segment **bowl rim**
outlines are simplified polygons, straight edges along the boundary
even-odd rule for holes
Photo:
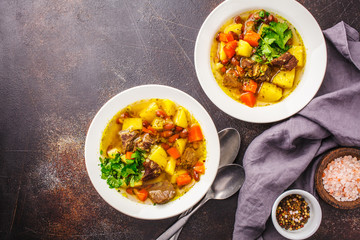
[[[110,205],[117,210],[129,216],[140,219],[149,220],[155,220],[169,218],[179,214],[185,211],[196,204],[207,192],[215,178],[219,164],[220,154],[220,149],[219,140],[216,128],[210,116],[202,105],[192,97],[186,93],[178,89],[163,85],[149,84],[134,87],[124,90],[113,97],[104,104],[96,114],[90,125],[86,136],[85,145],[85,163],[87,172],[92,184],[101,197]],[[128,105],[139,100],[152,98],[169,99],[186,108],[195,117],[202,127],[207,146],[207,159],[205,163],[206,170],[200,181],[195,184],[188,192],[179,198],[162,205],[149,205],[133,201],[123,196],[114,189],[110,189],[105,180],[101,179],[101,173],[99,163],[100,149],[100,143],[102,134],[109,122],[115,114]]]
[[[305,107],[317,93],[322,83],[325,73],[327,61],[326,43],[320,27],[315,19],[307,9],[299,3],[294,0],[275,0],[271,1],[263,0],[255,0],[251,1],[241,0],[227,0],[216,7],[208,16],[203,23],[200,29],[196,40],[194,52],[194,60],[196,73],[201,86],[208,97],[216,106],[229,115],[243,121],[255,123],[268,123],[282,120],[293,115]],[[303,73],[302,79],[292,93],[280,102],[267,106],[250,108],[228,96],[220,87],[217,83],[213,75],[210,64],[210,50],[213,38],[218,30],[226,21],[240,13],[255,9],[260,9],[262,8],[280,15],[286,19],[296,28],[303,40],[306,49],[306,62]],[[317,82],[312,80],[317,78]]]
[[[325,202],[334,207],[340,209],[354,209],[360,207],[360,198],[353,201],[346,201],[342,202],[338,201],[333,197],[324,189],[322,181],[322,174],[325,169],[329,163],[333,161],[337,158],[346,156],[350,155],[357,158],[360,162],[360,149],[353,147],[339,147],[331,149],[328,152],[322,156],[317,166],[315,174],[315,187],[319,195]]]
[[[283,236],[290,239],[303,239],[307,238],[311,236],[316,232],[320,225],[322,218],[322,211],[319,203],[317,199],[310,193],[306,191],[299,189],[293,189],[284,192],[278,196],[274,203],[272,207],[271,216],[273,224],[276,230]],[[292,194],[298,194],[302,196],[309,205],[310,209],[310,220],[312,216],[313,218],[312,222],[307,222],[302,229],[296,230],[291,230],[293,231],[283,229],[278,223],[276,217],[276,209],[281,200],[285,197]],[[312,225],[308,224],[312,223]]]

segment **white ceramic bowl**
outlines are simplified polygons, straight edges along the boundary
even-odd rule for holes
[[[310,102],[317,92],[322,82],[325,73],[327,58],[326,47],[324,37],[318,24],[312,15],[299,3],[294,0],[227,0],[214,9],[206,19],[203,24],[198,34],[195,46],[194,58],[196,71],[198,79],[204,91],[214,104],[226,113],[238,119],[249,122],[262,123],[278,121],[286,118],[298,112]],[[241,13],[256,9],[263,9],[278,14],[286,19],[297,29],[303,40],[306,51],[306,63],[303,75],[299,84],[291,94],[279,103],[264,107],[257,107],[251,108],[234,100],[223,92],[217,83],[211,70],[210,61],[210,49],[215,35],[225,22]]]
[[[322,213],[321,208],[316,198],[311,194],[305,191],[297,189],[293,189],[295,190],[290,190],[285,192],[278,197],[275,201],[273,205],[271,215],[273,224],[278,232],[283,236],[289,239],[304,239],[309,237],[315,233],[320,225],[322,218]],[[296,230],[287,230],[281,227],[278,223],[276,216],[276,210],[278,205],[282,199],[291,194],[297,194],[302,196],[308,204],[310,209],[310,217],[304,227],[300,229]]]
[[[126,90],[120,93],[108,101],[99,111],[94,118],[89,128],[86,139],[85,148],[85,160],[88,173],[92,183],[97,191],[104,200],[113,207],[123,213],[136,218],[145,219],[162,219],[178,215],[194,205],[204,196],[210,187],[216,175],[219,163],[220,153],[220,149],[218,136],[216,128],[211,118],[203,107],[193,98],[187,94],[179,90],[167,86],[157,85],[143,85]],[[187,109],[197,119],[201,126],[206,140],[207,153],[207,157],[205,165],[206,169],[205,173],[197,183],[188,192],[178,199],[162,205],[147,205],[140,203],[134,202],[123,196],[114,189],[110,189],[105,180],[101,179],[100,163],[99,159],[100,153],[100,143],[103,132],[109,122],[115,114],[128,105],[142,99],[150,99],[153,98],[170,99]]]

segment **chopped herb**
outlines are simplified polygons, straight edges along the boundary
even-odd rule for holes
[[[101,178],[106,179],[108,184],[110,188],[117,188],[121,187],[124,183],[129,186],[133,187],[135,183],[139,181],[142,177],[143,163],[145,161],[144,152],[143,150],[137,149],[132,155],[133,159],[129,160],[125,160],[126,163],[122,161],[120,154],[116,154],[115,158],[101,157],[99,158],[101,163],[101,174],[102,172]]]
[[[278,22],[270,22],[269,26],[265,26],[262,31],[261,38],[259,43],[259,47],[257,48],[256,55],[259,56],[255,58],[255,61],[260,62],[265,62],[261,57],[263,56],[267,59],[266,63],[268,63],[275,58],[279,57],[282,54],[286,52],[290,48],[286,44],[288,40],[292,37],[292,33],[287,24]]]
[[[265,10],[264,12],[263,10],[259,12],[259,16],[262,18],[266,17],[265,16]]]

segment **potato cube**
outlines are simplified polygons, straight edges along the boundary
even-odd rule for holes
[[[156,110],[160,109],[156,103],[157,102],[153,102],[149,104],[147,108],[143,109],[139,114],[141,118],[142,118],[149,122],[149,123],[153,121],[153,120],[156,116]]]
[[[185,109],[181,108],[179,108],[175,115],[173,119],[174,124],[183,128],[187,128],[188,126],[188,122]]]
[[[242,24],[232,24],[228,26],[224,29],[224,33],[229,33],[231,31],[239,35],[241,34]]]
[[[274,84],[267,82],[263,82],[258,94],[258,100],[263,101],[270,102],[274,102],[280,100],[282,96],[282,89],[278,87]]]
[[[116,155],[116,154],[120,153],[119,154],[121,153],[121,149],[117,148],[113,148],[107,151],[107,153],[108,157],[114,159]]]
[[[224,42],[220,42],[219,53],[219,57],[221,61],[227,59],[227,56],[224,50],[225,43]]]
[[[122,130],[127,130],[125,129],[133,130],[137,130],[142,129],[142,119],[140,118],[125,118],[123,123]]]
[[[298,61],[298,62],[297,66],[302,67],[304,66],[304,47],[302,46],[293,46],[293,47],[289,49],[289,53],[290,53],[295,56],[295,57]]]
[[[219,62],[218,62],[214,64],[214,68],[217,70],[219,70],[223,67],[225,66]]]
[[[156,130],[162,130],[163,128],[164,123],[165,121],[164,119],[160,117],[156,117],[153,121],[151,125],[152,125],[152,129],[153,128]]]
[[[174,158],[170,157],[167,163],[165,170],[165,172],[171,175],[173,175],[175,170],[176,164],[176,160]]]
[[[185,138],[178,138],[175,142],[174,144],[176,149],[177,149],[180,154],[181,156],[184,151],[187,141],[187,139]]]
[[[167,164],[168,158],[166,151],[160,146],[154,146],[151,150],[151,152],[148,158],[151,160],[155,162],[163,169],[165,168]]]
[[[123,156],[122,154],[120,158],[123,163],[127,164],[127,161],[126,156],[124,153]]]
[[[162,104],[162,108],[168,116],[174,116],[174,115],[176,111],[176,107],[174,102],[170,100],[166,99],[164,101],[163,99],[161,106]]]
[[[273,83],[280,87],[285,88],[292,88],[295,77],[295,68],[290,71],[281,71],[273,78],[272,83]]]
[[[237,55],[243,56],[246,57],[250,57],[252,50],[253,49],[249,43],[243,40],[239,40],[237,48],[235,50]]]

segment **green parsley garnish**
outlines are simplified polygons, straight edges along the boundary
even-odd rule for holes
[[[260,57],[265,56],[267,60],[266,63],[268,63],[275,58],[279,57],[282,54],[286,52],[290,48],[286,44],[288,40],[292,37],[292,33],[287,24],[278,22],[270,22],[269,25],[264,27],[262,32],[261,37],[258,48],[257,48],[255,60],[258,62],[264,62],[264,60]]]
[[[261,10],[259,13],[259,16],[262,18],[266,17],[265,16],[265,11]]]
[[[145,151],[138,149],[131,155],[132,159],[126,159],[124,163],[121,157],[124,156],[120,154],[116,154],[115,158],[111,158],[105,157],[106,158],[99,157],[101,164],[100,163],[102,173],[101,178],[106,179],[108,184],[110,188],[117,188],[121,187],[124,183],[129,186],[133,187],[135,183],[142,179],[142,172],[141,172],[144,168],[143,163],[145,159],[144,155]]]

